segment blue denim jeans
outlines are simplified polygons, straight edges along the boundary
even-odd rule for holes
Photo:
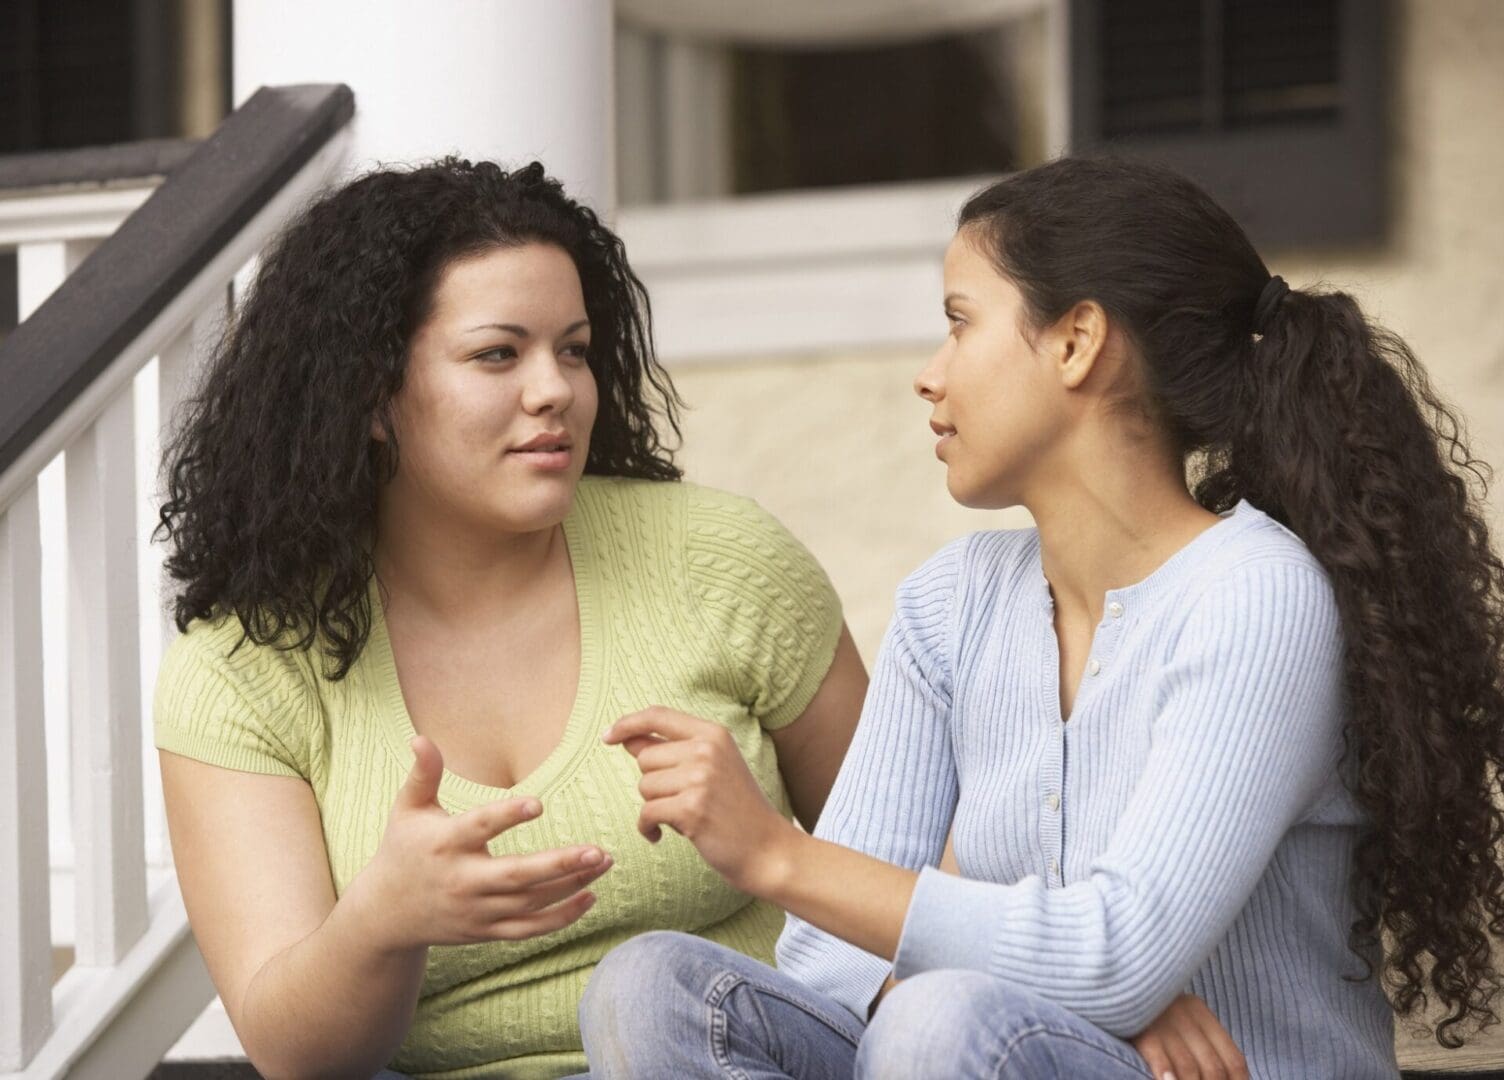
[[[372,1080],[412,1080],[411,1076],[389,1069],[382,1069]],[[570,1077],[564,1078],[564,1080],[590,1080],[589,1074],[577,1074]]]
[[[865,1025],[842,1006],[784,974],[722,946],[685,934],[653,931],[617,947],[597,966],[580,1005],[582,1036],[594,1080],[636,1080],[644,1077],[830,1080],[1015,1080],[1142,1080],[1152,1077],[1143,1059],[1128,1045],[1061,1007],[977,971],[933,971],[905,980],[888,994],[870,1024]]]

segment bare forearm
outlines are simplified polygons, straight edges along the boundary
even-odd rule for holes
[[[412,1023],[426,961],[427,948],[384,950],[369,930],[359,897],[347,893],[316,931],[269,960],[249,982],[239,1012],[238,1032],[254,1066],[271,1080],[283,1078],[370,1076],[387,1065]]]
[[[868,952],[891,959],[896,955],[903,924],[918,877],[916,873],[839,845],[814,838],[790,826],[770,852],[761,871],[746,885],[748,891],[781,907],[801,919]]]

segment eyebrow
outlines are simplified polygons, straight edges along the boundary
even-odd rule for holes
[[[517,324],[488,323],[469,328],[465,333],[472,333],[490,330],[498,330],[525,338],[531,336],[529,329]],[[587,318],[570,324],[560,336],[567,336],[583,329],[588,329],[590,324]]]
[[[955,301],[974,302],[972,298],[967,294],[956,292],[948,293],[944,298],[944,304],[948,306]]]

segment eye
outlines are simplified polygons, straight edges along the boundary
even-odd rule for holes
[[[564,346],[561,350],[561,355],[572,359],[582,364],[587,363],[589,358],[589,344],[584,342],[576,342]]]
[[[517,359],[517,351],[511,346],[504,345],[490,349],[475,355],[473,359],[489,364],[498,364]]]
[[[952,311],[946,311],[946,318],[949,324],[951,335],[956,333],[967,323],[961,316]]]

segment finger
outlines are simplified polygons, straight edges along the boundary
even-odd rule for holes
[[[1189,1016],[1212,1047],[1230,1080],[1245,1080],[1249,1076],[1246,1060],[1228,1032],[1213,1012],[1198,998],[1193,998],[1194,1005]]]
[[[1177,1080],[1203,1080],[1195,1054],[1189,1048],[1180,1037],[1178,1031],[1167,1032],[1161,1037],[1166,1054],[1170,1060],[1170,1070]]]
[[[568,874],[554,881],[544,883],[525,891],[501,894],[486,898],[482,909],[492,920],[524,915],[543,910],[574,895],[600,878],[610,869],[611,864],[607,862],[587,869]]]
[[[645,803],[660,799],[671,798],[690,788],[700,786],[708,786],[710,777],[708,771],[691,765],[684,765],[673,768],[645,772],[638,785],[638,789]]]
[[[621,745],[635,758],[640,759],[643,752],[651,748],[662,746],[666,747],[674,745],[672,743],[653,735],[645,735],[643,736],[634,736],[625,740]]]
[[[1220,1056],[1196,1022],[1191,1022],[1178,1025],[1176,1030],[1187,1049],[1195,1059],[1199,1080],[1230,1080]]]
[[[682,740],[670,741],[655,739],[652,744],[636,755],[636,762],[640,770],[644,775],[651,771],[669,769],[698,756],[703,752],[699,748],[706,745],[698,740]]]
[[[682,835],[687,835],[689,802],[684,793],[657,799],[646,802],[639,814],[638,831],[651,842],[656,843],[661,839],[663,826],[672,827]]]
[[[718,725],[659,706],[654,707],[622,717],[603,735],[603,741],[609,744],[623,743],[631,738],[654,735],[667,739],[686,739],[705,733],[707,729],[725,731]]]
[[[496,836],[524,822],[537,817],[542,813],[542,805],[537,799],[529,797],[518,797],[489,803],[466,812],[454,819],[454,828],[467,846],[476,847],[483,846]]]
[[[1145,1061],[1151,1074],[1158,1080],[1164,1080],[1168,1076],[1175,1080],[1170,1061],[1165,1051],[1158,1035],[1147,1035],[1133,1041],[1133,1046]]]
[[[418,808],[437,805],[437,797],[443,770],[443,761],[441,753],[433,741],[422,735],[416,735],[409,743],[415,758],[413,766],[406,780],[399,790],[397,802],[409,808]]]
[[[500,856],[492,859],[484,867],[479,880],[478,891],[487,895],[494,895],[523,892],[581,871],[596,869],[610,862],[609,856],[599,848],[592,845],[581,845],[574,847],[548,850],[520,855]]]
[[[491,933],[495,940],[522,940],[557,931],[576,921],[588,911],[595,902],[595,896],[588,892],[579,892],[551,908],[536,913],[520,916],[503,918],[492,924]]]

